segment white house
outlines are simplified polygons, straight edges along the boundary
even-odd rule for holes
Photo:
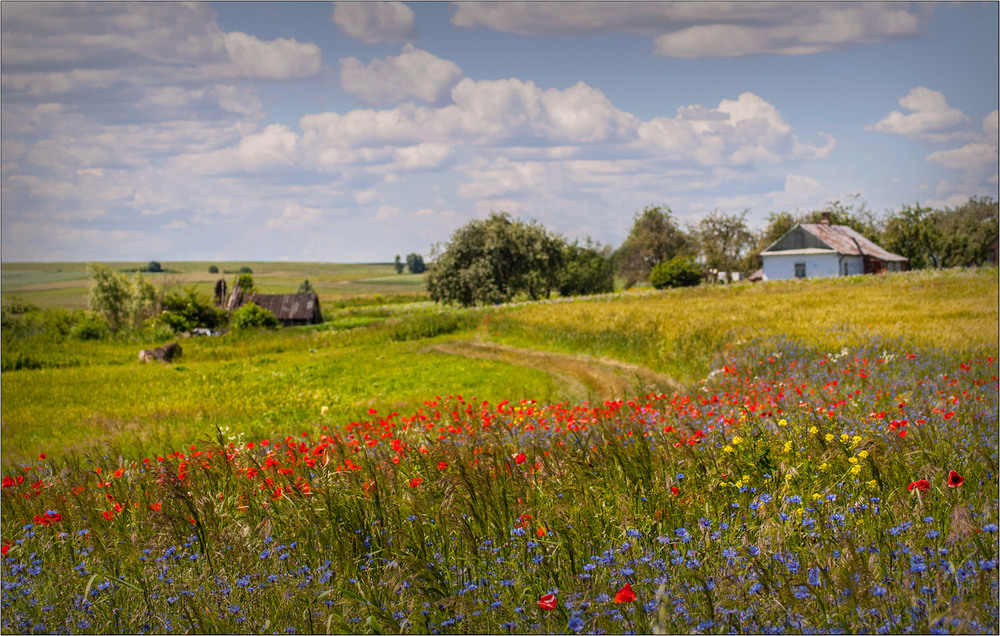
[[[763,280],[841,276],[902,271],[906,269],[907,258],[886,251],[847,226],[830,224],[830,212],[824,212],[821,224],[798,224],[761,253],[762,260]]]

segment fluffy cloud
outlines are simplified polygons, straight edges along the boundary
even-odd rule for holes
[[[939,142],[963,136],[962,132],[954,132],[956,128],[968,123],[969,119],[960,111],[949,106],[943,94],[937,91],[917,86],[899,100],[900,106],[912,112],[907,114],[897,111],[890,112],[888,116],[873,125],[867,126],[867,130]]]
[[[409,40],[416,36],[413,11],[401,2],[335,2],[332,21],[339,26],[344,33],[352,37],[360,39],[369,44],[384,41],[396,42]]]
[[[701,106],[682,107],[675,118],[658,117],[640,125],[638,129],[639,144],[674,160],[692,160],[703,165],[746,164],[758,161],[772,162],[824,158],[835,148],[836,142],[832,137],[824,136],[826,144],[818,146],[801,142],[775,107],[758,96],[748,92],[742,94],[735,100],[722,100],[717,108],[709,110]]]
[[[947,168],[960,171],[967,174],[985,177],[996,172],[998,154],[996,144],[973,143],[955,149],[939,151],[930,154],[925,160],[938,163]]]
[[[807,54],[832,50],[849,45],[913,36],[920,32],[933,8],[903,3],[776,3],[739,2],[703,3],[628,3],[628,10],[623,10],[625,3],[582,3],[477,2],[457,4],[451,23],[465,27],[479,26],[527,35],[623,32],[654,36],[656,54],[682,58],[729,57],[756,54]]]
[[[321,65],[321,55],[319,47],[312,43],[300,43],[293,39],[281,38],[269,41],[263,41],[253,36],[238,32],[224,33],[225,47],[233,64],[239,71],[242,76],[254,78],[279,80],[306,77],[317,73]]]
[[[355,57],[341,59],[341,83],[344,89],[368,102],[399,101],[412,97],[431,103],[437,102],[463,77],[459,66],[450,60],[445,60],[407,44],[400,55],[373,60],[367,67]]]

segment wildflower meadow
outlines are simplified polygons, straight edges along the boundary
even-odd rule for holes
[[[71,456],[8,467],[3,478],[3,631],[8,632],[231,632],[235,633],[420,632],[612,633],[995,632],[997,627],[997,358],[953,361],[932,352],[894,351],[889,343],[822,353],[772,340],[742,344],[690,394],[652,394],[597,404],[488,403],[470,396],[442,395],[411,414],[370,412],[368,418],[342,427],[333,422],[273,439],[247,439],[218,431],[218,438],[152,457]]]

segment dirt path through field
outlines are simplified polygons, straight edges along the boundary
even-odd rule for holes
[[[456,340],[432,346],[430,351],[473,358],[495,360],[545,371],[555,377],[559,385],[560,393],[568,399],[589,400],[626,399],[652,392],[672,392],[681,390],[680,385],[670,377],[643,367],[608,359],[602,359],[539,351],[474,340]]]

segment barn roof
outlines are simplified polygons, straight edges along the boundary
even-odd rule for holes
[[[904,257],[888,252],[848,226],[820,224],[803,224],[797,225],[761,253],[761,255],[789,253],[808,249],[831,250],[843,255],[868,256],[884,261],[904,262],[908,260]]]
[[[299,293],[297,294],[254,294],[244,300],[244,304],[251,302],[273,313],[278,320],[283,322],[292,321],[303,321],[308,323],[319,322],[321,316],[318,297],[315,293]]]

